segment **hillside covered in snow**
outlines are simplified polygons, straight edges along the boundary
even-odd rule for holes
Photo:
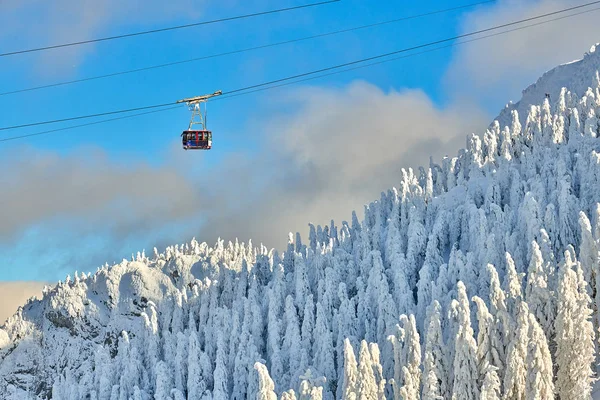
[[[524,93],[524,100],[505,109],[485,133],[468,136],[466,150],[416,171],[403,170],[398,186],[365,207],[365,217],[323,227],[311,225],[308,238],[290,235],[288,248],[281,252],[251,245],[219,242],[213,247],[195,240],[103,268],[94,274],[77,274],[44,291],[43,299],[30,301],[0,329],[0,399],[95,399],[99,400],[194,399],[501,399],[589,400],[596,369],[600,319],[600,120],[600,57],[593,50],[582,61],[557,67]],[[532,106],[526,102],[541,96]]]

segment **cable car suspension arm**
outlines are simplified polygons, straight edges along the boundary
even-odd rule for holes
[[[187,103],[189,109],[192,113],[190,122],[188,130],[192,130],[194,124],[200,125],[203,131],[207,129],[206,126],[206,121],[207,115],[206,108],[206,104],[210,98],[221,95],[223,91],[219,90],[211,94],[189,98],[183,99],[176,102],[179,103]],[[204,104],[204,112],[202,109],[202,104]]]

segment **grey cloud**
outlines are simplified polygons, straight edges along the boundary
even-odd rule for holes
[[[152,167],[143,163],[123,163],[108,159],[104,152],[86,150],[83,154],[64,157],[35,150],[28,151],[31,157],[7,156],[0,161],[0,169],[12,172],[0,174],[0,200],[1,210],[0,238],[16,238],[26,227],[51,220],[82,221],[80,230],[93,229],[97,230],[108,229],[117,234],[129,232],[149,226],[185,218],[189,211],[202,204],[199,192],[179,171],[171,167]]]

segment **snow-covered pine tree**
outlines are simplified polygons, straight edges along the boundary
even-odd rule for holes
[[[579,221],[581,232],[580,261],[584,276],[585,281],[588,282],[588,291],[592,301],[592,309],[596,317],[593,321],[595,333],[599,331],[600,325],[598,310],[600,310],[600,294],[598,284],[600,280],[600,249],[597,241],[592,232],[592,227],[590,221],[582,210],[579,214]]]
[[[372,360],[367,343],[364,339],[361,343],[359,355],[358,374],[358,379],[356,383],[356,392],[357,394],[356,399],[373,400],[378,400],[378,387],[372,366]]]
[[[556,360],[558,367],[556,381],[556,386],[560,400],[591,399],[592,372],[591,363],[594,359],[594,333],[590,318],[589,299],[581,268],[577,265],[578,273],[572,268],[577,264],[574,258],[574,252],[567,250],[564,254],[565,261],[560,264],[558,295],[558,310],[555,322],[556,338],[557,343]]]
[[[338,324],[337,331],[336,349],[338,372],[338,382],[342,382],[344,371],[342,367],[345,362],[345,343],[346,339],[350,340],[350,344],[354,343],[358,343],[356,329],[357,320],[356,319],[356,308],[354,300],[348,299],[347,289],[345,283],[339,283],[338,293],[340,304],[336,320],[337,326]],[[342,394],[342,385],[338,383],[338,389],[336,394],[336,398],[340,398]]]
[[[378,400],[386,400],[386,384],[387,382],[384,376],[383,368],[381,364],[381,354],[377,343],[369,343],[369,351],[371,356],[372,362],[372,367],[375,378],[378,388],[378,392],[377,396]]]
[[[458,331],[455,340],[454,380],[452,396],[454,400],[463,399],[467,400],[479,398],[479,392],[477,382],[478,378],[477,363],[477,345],[473,335],[473,330],[471,326],[469,301],[466,292],[466,288],[463,282],[459,281],[457,285],[458,299]]]
[[[190,334],[188,342],[188,356],[187,389],[188,398],[200,398],[206,389],[206,383],[203,378],[202,373],[202,369],[199,362],[201,349],[199,343],[196,332],[192,331]]]
[[[523,299],[522,294],[522,274],[517,272],[516,266],[511,254],[507,252],[505,255],[507,268],[504,285],[507,296],[506,299],[507,309],[510,315],[516,315],[520,312],[519,307],[520,304]]]
[[[298,400],[323,400],[323,384],[325,383],[325,379],[322,377],[317,377],[313,375],[313,371],[309,368],[300,378],[301,379],[299,395]]]
[[[525,396],[526,400],[554,400],[553,366],[547,339],[543,331],[541,326],[534,315],[529,313],[529,339],[527,347],[526,368],[526,381]]]
[[[504,292],[501,288],[499,278],[494,265],[488,264],[487,269],[490,276],[490,311],[494,319],[499,340],[499,343],[491,343],[492,347],[498,350],[499,356],[499,360],[504,362],[502,365],[496,365],[498,368],[498,375],[503,377],[505,372],[505,364],[507,349],[509,345],[512,333],[514,329],[514,320],[508,312],[506,301],[506,296]],[[493,336],[492,340],[496,340]]]
[[[272,286],[268,294],[268,298],[267,337],[267,355],[270,362],[270,371],[276,376],[282,376],[284,370],[283,359],[286,355],[282,355],[281,344],[283,331],[280,317],[284,303],[284,273],[282,264],[274,267]]]
[[[529,310],[526,303],[522,301],[517,305],[519,311],[517,319],[517,326],[514,334],[508,347],[506,363],[506,369],[504,377],[504,395],[507,400],[524,400],[526,395],[527,353],[527,348],[529,337]]]
[[[333,345],[332,334],[320,303],[317,303],[317,315],[315,329],[313,333],[314,337],[314,364],[318,371],[327,378],[323,388],[325,397],[329,397],[330,392],[335,393],[337,376],[334,362],[335,360]]]
[[[292,296],[288,295],[286,298],[285,307],[285,335],[283,338],[283,365],[287,367],[288,371],[281,383],[283,387],[294,387],[293,382],[295,382],[300,374],[301,360],[301,352],[300,348],[301,344],[300,326],[296,308]]]
[[[487,364],[482,385],[481,386],[481,391],[480,400],[501,400],[501,385],[500,380],[497,373],[498,368],[490,364]]]
[[[405,341],[403,346],[404,358],[407,363],[403,366],[407,368],[403,375],[404,381],[405,383],[408,379],[406,375],[410,373],[410,385],[407,389],[407,392],[410,397],[417,397],[418,395],[421,382],[421,354],[420,337],[416,327],[416,323],[413,313],[407,317],[403,314],[400,318],[405,334]]]
[[[549,276],[545,265],[540,247],[536,241],[531,242],[531,255],[527,278],[526,294],[525,297],[530,310],[535,316],[548,336],[553,339],[553,322],[555,318],[555,302],[553,294],[548,285]]]
[[[156,400],[162,400],[171,399],[170,395],[173,387],[172,385],[171,376],[166,364],[164,361],[159,361],[156,368],[156,382],[154,398]]]
[[[187,374],[188,352],[187,346],[189,341],[185,334],[180,329],[176,335],[177,344],[176,346],[174,379],[175,387],[179,392],[184,393],[187,385]]]
[[[228,380],[227,365],[225,351],[225,343],[222,332],[219,332],[217,339],[217,346],[215,366],[213,377],[214,381],[213,396],[214,400],[224,400],[228,398],[227,394],[228,392]]]
[[[447,386],[447,369],[445,365],[444,345],[441,321],[441,307],[438,301],[434,300],[427,311],[427,317],[425,327],[426,333],[423,378],[422,400],[432,400],[443,399],[442,395],[448,391]]]
[[[277,396],[275,392],[275,386],[273,381],[270,376],[266,366],[258,362],[254,366],[258,373],[259,381],[259,391],[256,396],[256,400],[277,400]]]
[[[348,338],[344,339],[344,354],[343,375],[343,379],[341,387],[342,392],[341,398],[352,400],[358,400],[358,386],[360,377],[359,376],[358,367],[353,348]]]
[[[477,359],[479,375],[479,385],[482,386],[487,374],[490,370],[489,365],[496,367],[496,372],[499,366],[504,365],[500,355],[500,351],[497,347],[501,342],[494,318],[488,309],[484,301],[477,296],[473,296],[472,300],[477,306],[478,329],[477,340]]]
[[[282,393],[280,400],[296,400],[296,395],[294,390],[292,389],[290,390]]]

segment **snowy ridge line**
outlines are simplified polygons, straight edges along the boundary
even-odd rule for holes
[[[599,64],[600,53],[596,50],[600,44],[596,42],[582,58],[566,63],[560,65],[543,74],[538,80],[523,90],[522,97],[517,103],[509,102],[501,112],[497,119],[501,125],[509,125],[512,119],[511,112],[517,110],[521,118],[521,123],[525,123],[525,119],[528,114],[530,106],[542,103],[546,94],[550,95],[551,99],[557,99],[563,87],[566,87],[572,92],[580,96],[584,94],[590,85],[590,79],[595,73]]]
[[[219,240],[213,248],[194,240],[182,246],[172,246],[150,258],[142,253],[130,261],[103,267],[93,275],[77,274],[45,292],[42,300],[30,301],[0,329],[0,399],[246,399],[364,399],[500,399],[587,399],[591,397],[600,317],[600,188],[600,120],[600,62],[591,55],[585,63],[574,63],[573,76],[588,82],[582,90],[561,89],[558,94],[527,108],[525,116],[511,109],[509,123],[495,122],[481,136],[469,135],[466,149],[418,171],[403,170],[400,184],[367,206],[361,223],[354,212],[350,223],[320,227],[311,225],[307,243],[292,234],[285,252]]]

